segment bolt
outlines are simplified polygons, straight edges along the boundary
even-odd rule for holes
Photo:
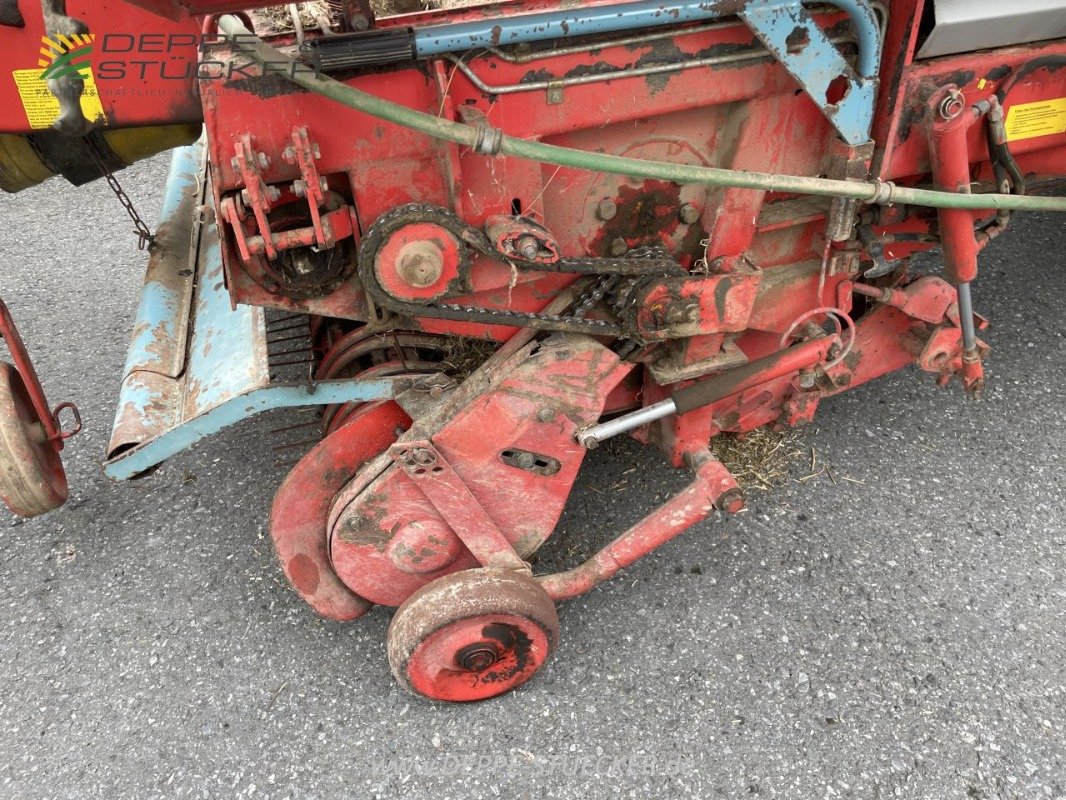
[[[272,201],[276,201],[281,197],[281,193],[277,186],[268,186],[267,189],[267,197]]]
[[[963,111],[965,107],[965,100],[963,95],[958,89],[952,89],[939,104],[938,112],[942,119],[946,121],[952,120],[959,116]]]
[[[287,163],[291,164],[295,163],[296,159],[296,154],[295,150],[292,146],[288,146],[283,150],[282,155],[283,160]]]
[[[314,143],[312,150],[313,156],[316,160],[321,159],[322,155],[321,149],[318,143]]]
[[[529,261],[535,261],[540,252],[540,246],[537,240],[532,236],[522,236],[516,243],[516,250],[522,257]]]
[[[444,391],[444,387],[439,385],[435,385],[429,388],[429,396],[433,399],[439,399],[443,397]]]
[[[429,466],[435,463],[436,457],[434,453],[426,449],[418,448],[411,453],[411,458],[414,463],[421,466]]]
[[[497,660],[497,654],[491,647],[474,645],[465,649],[458,654],[457,660],[463,669],[472,672],[482,672],[492,666]]]
[[[623,237],[617,237],[611,242],[610,249],[611,255],[617,257],[624,255],[628,252],[629,249],[628,244]]]
[[[599,204],[597,210],[597,215],[600,220],[604,221],[608,221],[612,219],[616,216],[618,209],[616,203],[609,199],[604,199]]]
[[[745,498],[742,491],[738,489],[734,489],[726,492],[718,498],[717,508],[730,514],[736,514],[743,510],[745,506]]]
[[[684,224],[689,225],[696,223],[701,218],[700,210],[691,204],[687,203],[680,208],[679,213],[680,219]]]
[[[307,189],[307,185],[305,181],[301,180],[296,180],[293,184],[293,193],[298,197],[305,197]]]
[[[696,323],[700,321],[701,314],[700,313],[700,308],[698,304],[695,304],[688,307],[685,312],[685,317],[688,322],[692,323]]]
[[[366,15],[359,13],[354,13],[350,18],[350,26],[353,31],[365,31],[369,29],[370,23]]]
[[[319,182],[320,187],[323,192],[329,191],[328,179],[324,177],[322,177]]]
[[[270,163],[270,160],[266,153],[260,152],[258,155],[258,162],[261,167],[265,169],[269,167]]]
[[[432,286],[440,280],[444,271],[444,257],[441,251],[435,244],[425,241],[416,241],[408,244],[402,248],[398,255],[396,273],[408,284],[417,288],[427,288]]]
[[[241,172],[241,163],[238,157],[234,156],[231,160],[231,165],[234,171]]]
[[[555,418],[556,414],[554,410],[550,408],[543,408],[538,413],[537,417],[539,421],[547,423],[553,421]]]
[[[798,384],[802,390],[810,390],[815,387],[816,379],[815,371],[807,369],[800,371]]]

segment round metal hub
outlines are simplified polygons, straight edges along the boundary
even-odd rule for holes
[[[453,282],[459,278],[459,267],[462,260],[462,245],[455,235],[442,226],[432,223],[424,222],[406,225],[392,233],[378,251],[375,261],[375,273],[380,287],[398,300],[423,302],[446,296]]]
[[[448,575],[419,590],[397,611],[388,633],[388,651],[394,674],[404,686],[435,701],[466,702],[488,699],[516,688],[531,678],[548,659],[557,642],[559,626],[554,604],[532,576],[501,570],[481,568]]]

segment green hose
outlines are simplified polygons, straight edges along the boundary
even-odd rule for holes
[[[481,152],[487,147],[491,152],[554,165],[639,178],[662,180],[680,184],[703,184],[725,187],[846,198],[879,204],[902,204],[942,208],[990,210],[1066,211],[1066,197],[1044,197],[1002,194],[963,194],[896,186],[889,182],[848,181],[731,170],[628,158],[549,145],[436,117],[372,95],[310,70],[307,64],[297,64],[285,54],[257,38],[233,15],[219,18],[219,28],[242,51],[263,65],[265,71],[282,75],[303,88],[373,117]]]

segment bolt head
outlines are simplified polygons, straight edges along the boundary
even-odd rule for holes
[[[277,186],[269,186],[267,189],[267,197],[272,201],[276,201],[280,199],[281,193]]]
[[[260,152],[258,155],[258,161],[260,166],[265,169],[269,167],[270,163],[270,159],[266,153]]]
[[[414,241],[402,248],[398,256],[396,271],[399,277],[411,286],[418,288],[427,288],[433,286],[441,279],[444,269],[444,256],[440,249],[432,242],[424,241]]]
[[[622,237],[617,237],[611,242],[610,251],[613,256],[618,257],[626,254],[629,250],[628,242]]]
[[[679,211],[679,217],[684,224],[690,225],[698,222],[701,216],[699,209],[693,205],[687,203],[683,205]]]
[[[285,162],[291,164],[295,163],[296,159],[296,154],[295,149],[291,146],[284,148],[282,153],[282,157]]]
[[[600,220],[604,221],[608,221],[612,219],[617,215],[618,209],[616,203],[609,199],[604,199],[599,204],[597,208],[597,215]]]
[[[554,410],[550,408],[543,408],[538,413],[537,417],[539,421],[547,423],[553,421],[556,415]]]
[[[306,182],[302,180],[298,180],[293,182],[293,193],[298,197],[303,197],[306,195],[307,187]]]

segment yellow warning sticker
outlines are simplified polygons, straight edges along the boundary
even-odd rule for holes
[[[60,114],[60,105],[58,100],[41,77],[43,70],[39,69],[14,70],[13,74],[31,130],[50,129]],[[106,121],[104,112],[95,81],[91,72],[87,72],[84,77],[84,89],[81,99],[81,106],[86,119],[91,122]]]
[[[1062,133],[1066,132],[1066,97],[1050,100],[1014,105],[1009,110],[1006,120],[1007,139],[1012,141]]]

